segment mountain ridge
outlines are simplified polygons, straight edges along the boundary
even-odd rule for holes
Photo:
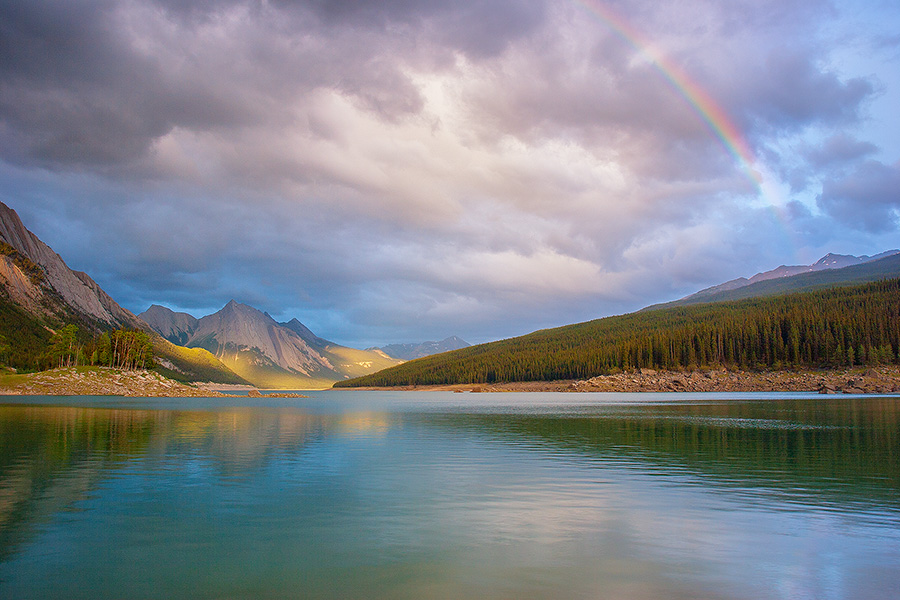
[[[262,387],[305,389],[309,387],[328,387],[336,381],[372,372],[376,369],[389,367],[402,362],[378,352],[344,347],[317,336],[297,319],[282,323],[277,322],[267,313],[232,299],[219,311],[197,319],[187,313],[178,313],[156,304],[141,314],[153,329],[171,341],[180,340],[186,348],[205,348],[240,376]]]
[[[883,258],[839,268],[803,273],[788,277],[765,280],[734,290],[720,294],[712,298],[700,300],[700,302],[724,302],[757,297],[762,297],[848,286],[900,277],[900,254],[892,254]]]
[[[183,346],[193,333],[196,328],[198,319],[187,313],[181,312],[175,312],[163,306],[154,304],[138,316],[154,330],[170,342]]]
[[[894,249],[871,256],[866,255],[858,256],[829,253],[810,265],[782,265],[771,270],[758,273],[748,278],[741,277],[706,288],[677,300],[646,307],[672,306],[704,302],[721,294],[730,292],[765,281],[774,279],[789,278],[799,275],[827,270],[838,270],[848,267],[874,262],[900,254],[900,250]]]
[[[79,316],[111,326],[123,326],[144,329],[146,325],[132,313],[119,305],[86,273],[70,269],[61,257],[29,230],[25,226],[16,212],[0,201],[0,240],[40,268],[42,272],[42,277],[28,276],[10,255],[4,255],[0,269],[0,281],[13,300],[27,308],[31,312],[48,316],[54,312],[66,312],[67,307]]]

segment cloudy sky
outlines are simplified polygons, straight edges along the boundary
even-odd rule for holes
[[[286,320],[296,316],[322,337],[358,347],[459,336],[476,343],[636,309],[782,264],[811,263],[827,252],[870,255],[900,245],[900,5],[894,0],[468,0],[0,0],[0,198],[73,267],[91,275],[124,306],[139,313],[155,302],[202,317],[235,298]]]

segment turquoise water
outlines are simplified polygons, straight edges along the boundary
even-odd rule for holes
[[[0,598],[608,598],[885,599],[900,595],[900,398],[830,397],[789,394],[477,394],[328,391],[312,393],[310,399],[248,399],[0,398]]]

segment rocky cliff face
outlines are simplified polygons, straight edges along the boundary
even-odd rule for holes
[[[333,346],[336,344],[317,336],[302,323],[295,318],[290,321],[285,323],[280,323],[280,325],[289,329],[300,336],[306,343],[315,348],[321,349],[329,346]]]
[[[193,334],[198,325],[198,319],[187,313],[173,311],[160,305],[153,305],[138,316],[155,331],[174,344],[184,346]]]
[[[26,228],[15,211],[0,202],[0,240],[16,251],[20,260],[10,255],[4,256],[0,268],[0,283],[8,293],[10,299],[35,314],[68,308],[84,317],[110,325],[146,328],[145,324],[130,312],[122,308],[85,273],[72,271],[52,249]],[[26,274],[21,262],[22,257],[39,266],[43,275],[39,278]]]

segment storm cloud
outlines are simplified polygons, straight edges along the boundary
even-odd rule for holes
[[[594,2],[515,0],[349,2],[261,0],[40,0],[0,3],[0,195],[75,268],[86,270],[124,305],[138,312],[157,302],[200,316],[235,297],[284,318],[298,317],[321,336],[359,346],[459,336],[480,342],[636,308],[783,263],[813,261],[826,252],[874,253],[896,245],[896,148],[874,142],[879,107],[896,96],[890,71],[897,45],[890,42],[899,11],[864,3],[689,0],[674,6],[641,0],[603,4],[628,30],[601,17]],[[627,32],[637,31],[719,105],[756,158],[752,166],[735,159],[687,93]],[[861,34],[864,19],[876,18],[879,27]],[[761,187],[747,173],[747,167],[764,175]]]

